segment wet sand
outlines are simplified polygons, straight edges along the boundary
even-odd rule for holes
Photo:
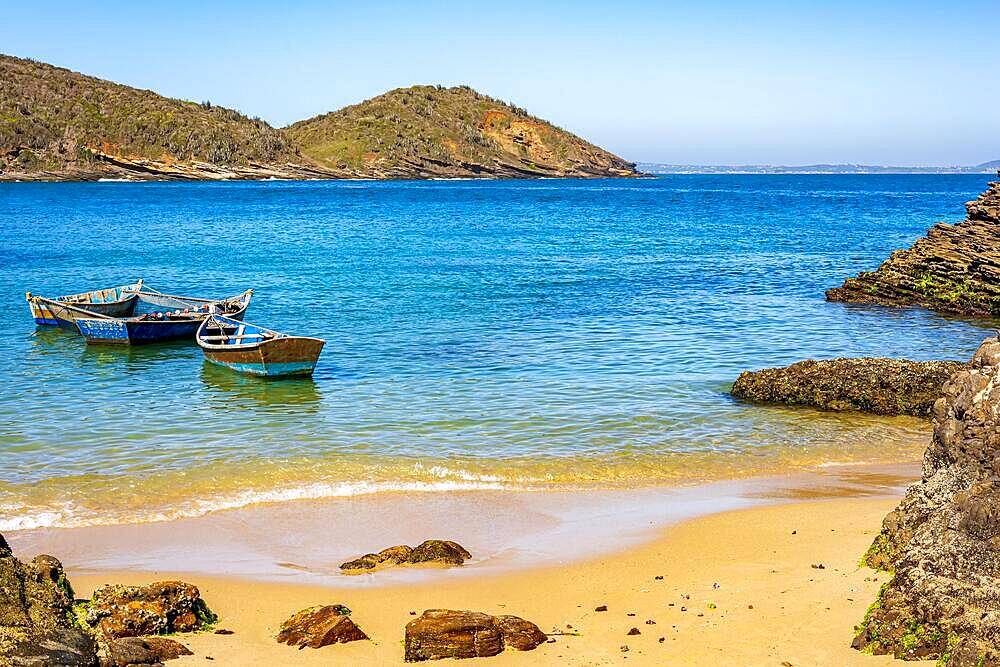
[[[396,544],[416,544],[430,538],[456,540],[472,552],[474,559],[449,577],[466,578],[569,563],[619,551],[654,540],[665,526],[699,516],[767,504],[825,498],[897,495],[920,474],[917,464],[889,466],[833,466],[785,476],[746,479],[681,487],[661,487],[630,490],[518,491],[469,491],[445,493],[394,493],[316,501],[297,501],[219,511],[201,517],[154,523],[6,532],[7,541],[20,553],[50,553],[58,556],[72,573],[87,574],[110,571],[185,572],[192,575],[233,576],[263,581],[361,587],[432,581],[444,576],[438,571],[390,569],[374,577],[343,576],[338,567],[343,561]]]

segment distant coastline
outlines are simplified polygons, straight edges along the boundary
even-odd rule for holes
[[[639,162],[636,166],[640,172],[653,175],[668,174],[848,174],[994,174],[1000,167],[1000,159],[973,166],[900,166],[845,164],[819,164],[790,166],[782,165],[699,165]]]

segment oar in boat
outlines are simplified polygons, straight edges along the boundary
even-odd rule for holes
[[[196,340],[207,360],[245,374],[264,377],[297,376],[307,376],[313,373],[325,343],[322,339],[289,335],[259,326],[242,322],[224,315],[214,314],[204,320],[197,333]]]

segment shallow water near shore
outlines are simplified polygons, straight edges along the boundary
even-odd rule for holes
[[[59,529],[48,528],[11,533],[11,545],[19,554],[56,553],[75,575],[108,572],[173,572],[194,575],[222,575],[259,581],[281,581],[353,588],[479,576],[517,570],[551,567],[623,551],[657,537],[665,527],[694,517],[763,505],[812,500],[899,496],[919,475],[919,463],[873,466],[830,466],[806,473],[711,483],[680,488],[664,487],[625,490],[521,491],[475,490],[446,493],[390,493],[252,506],[166,522]],[[431,536],[457,540],[474,555],[463,568],[401,567],[350,575],[340,572],[339,563],[400,543],[415,545]]]
[[[728,386],[741,370],[785,364],[807,357],[876,356],[966,359],[991,330],[988,324],[939,317],[921,310],[856,307],[824,303],[823,291],[908,244],[937,220],[958,221],[989,178],[984,175],[872,176],[678,176],[638,181],[0,184],[0,323],[7,334],[0,344],[0,531],[178,519],[258,503],[410,491],[618,489],[761,475],[831,463],[914,460],[926,443],[926,422],[742,405],[727,397]],[[159,290],[218,297],[256,289],[247,321],[328,340],[314,379],[265,382],[206,365],[197,346],[185,342],[131,349],[89,347],[71,332],[35,329],[22,298],[25,290],[50,296],[133,281],[140,276]]]

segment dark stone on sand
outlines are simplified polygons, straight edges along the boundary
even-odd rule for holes
[[[227,629],[221,628],[214,631],[214,634],[219,635],[233,635],[234,631]]]
[[[640,635],[641,631],[636,627],[632,627],[627,633],[628,636],[633,636]]]
[[[411,564],[436,563],[450,565],[461,565],[472,556],[465,548],[455,542],[447,540],[428,540],[415,547],[404,545],[393,546],[376,553],[371,553],[341,564],[340,569],[347,571],[360,571],[396,565]]]
[[[608,609],[607,605],[600,605],[595,608],[595,612],[606,612]]]
[[[937,361],[919,362],[881,358],[841,358],[821,361],[809,360],[798,362],[783,368],[772,368],[742,373],[732,387],[731,393],[736,398],[753,402],[812,407],[832,411],[859,411],[882,415],[930,416],[934,402],[941,394],[943,384],[955,373],[965,368],[966,364],[954,361]]]
[[[295,614],[283,623],[276,638],[278,642],[303,648],[307,647],[317,649],[333,644],[364,640],[370,639],[349,617],[350,610],[342,605],[328,605],[308,608]]]
[[[863,559],[868,565],[894,572],[859,626],[853,647],[877,654],[890,654],[903,659],[940,659],[952,667],[1000,665],[1000,505],[1000,341],[990,338],[978,348],[970,367],[959,372],[945,384],[942,397],[934,403],[934,428],[931,442],[924,455],[922,479],[910,488],[898,507],[885,518],[882,529]]]
[[[547,640],[547,636],[534,624],[519,617],[507,615],[495,617],[481,612],[446,610],[425,610],[422,615],[405,625],[404,658],[408,662],[453,658],[487,657],[499,654],[506,648],[525,651],[533,649]]]
[[[102,647],[101,667],[152,667],[166,661],[193,654],[188,648],[176,641],[162,637],[126,637],[108,641]]]
[[[110,585],[102,587],[95,592],[87,608],[86,622],[95,632],[99,640],[166,634],[199,630],[215,622],[216,618],[201,598],[197,586],[181,581],[162,581],[143,586]]]

